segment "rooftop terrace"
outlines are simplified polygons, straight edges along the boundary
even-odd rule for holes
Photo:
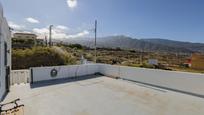
[[[5,102],[16,99],[16,98],[20,98],[22,103],[25,105],[25,115],[137,115],[199,115],[203,115],[204,111],[204,102],[203,98],[188,95],[167,90],[157,88],[137,83],[124,80],[110,78],[105,76],[86,76],[81,79],[62,79],[50,81],[34,83],[33,85],[27,84],[15,85],[11,87],[11,91],[6,97],[4,101]]]

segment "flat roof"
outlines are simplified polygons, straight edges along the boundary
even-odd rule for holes
[[[92,77],[88,76],[87,79],[73,80],[69,81],[63,80],[59,81],[53,81],[38,83],[30,86],[30,84],[24,84],[13,86],[11,88],[11,92],[7,96],[3,102],[7,102],[15,99],[20,98],[22,103],[25,105],[24,112],[25,110],[25,115],[137,115],[189,115],[203,115],[204,111],[204,99],[197,97],[170,91],[157,88],[128,81],[120,80],[113,79],[105,76],[96,77]]]

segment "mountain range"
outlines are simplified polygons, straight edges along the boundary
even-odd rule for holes
[[[112,36],[97,38],[97,47],[106,48],[118,48],[118,47],[122,49],[129,49],[141,51],[157,52],[176,53],[204,53],[204,43],[196,43],[186,42],[176,41],[156,38],[146,39],[138,39],[125,36],[121,35],[122,36]],[[92,38],[81,38],[77,39],[68,39],[64,40],[64,42],[69,43],[76,43],[90,47],[94,47],[94,39]]]

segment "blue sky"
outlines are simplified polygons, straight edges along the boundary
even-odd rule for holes
[[[0,0],[3,5],[5,14],[10,25],[15,28],[19,31],[30,31],[43,35],[47,33],[48,25],[53,24],[55,27],[55,31],[56,37],[63,37],[68,38],[72,37],[93,36],[93,34],[89,30],[93,28],[94,24],[94,20],[97,19],[99,24],[98,27],[99,31],[98,36],[123,35],[130,36],[136,38],[161,38],[182,41],[200,42],[204,43],[204,0],[76,0],[72,0],[70,3],[70,0]]]

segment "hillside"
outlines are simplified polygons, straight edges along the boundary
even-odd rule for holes
[[[135,39],[130,37],[122,36],[111,36],[107,37],[99,38],[97,40],[97,45],[98,47],[115,48],[119,47],[125,49],[132,49],[142,51],[157,52],[182,53],[188,53],[199,52],[204,53],[204,44],[199,43],[195,43],[185,42],[176,41],[161,39]],[[93,47],[94,43],[94,39],[90,38],[82,38],[78,39],[73,39],[65,40],[65,42],[70,43],[77,43],[88,46],[89,47]]]
[[[204,44],[200,43],[196,43],[184,42],[169,40],[161,39],[142,39],[145,41],[161,45],[165,45],[171,47],[181,48],[193,51],[194,52],[202,52],[203,54],[204,50]]]

